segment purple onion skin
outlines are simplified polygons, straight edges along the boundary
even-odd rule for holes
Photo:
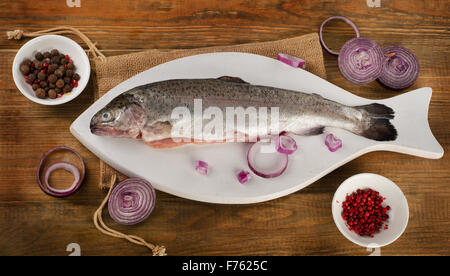
[[[400,46],[389,46],[384,48],[383,49],[384,56],[383,65],[383,69],[382,73],[378,79],[379,82],[388,87],[393,89],[398,90],[406,88],[410,86],[415,82],[418,77],[420,68],[418,61],[416,57],[412,52],[405,48]]]
[[[346,42],[339,52],[338,62],[339,68],[343,76],[351,82],[357,84],[367,84],[377,79],[381,75],[383,66],[382,67],[383,57],[384,57],[382,48],[374,41],[367,38],[361,37],[359,38],[354,38]]]

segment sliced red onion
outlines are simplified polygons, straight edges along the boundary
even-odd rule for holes
[[[156,202],[156,196],[155,191],[151,184],[147,181],[139,178],[127,178],[114,187],[108,200],[108,210],[112,219],[118,223],[124,225],[133,225],[146,220],[153,210]]]
[[[420,69],[418,61],[416,57],[412,52],[405,48],[400,46],[390,46],[383,48],[384,57],[382,73],[378,79],[381,83],[393,89],[403,89],[408,87],[412,85],[418,77]]]
[[[276,139],[275,143],[277,151],[284,154],[289,154],[287,155],[294,153],[297,149],[298,148],[296,142],[292,137],[285,135],[279,135]]]
[[[52,149],[43,154],[38,165],[37,172],[37,181],[40,188],[47,194],[56,197],[65,197],[71,195],[77,191],[80,187],[84,179],[85,173],[85,165],[81,155],[74,150],[68,147],[64,146],[60,146]],[[44,174],[44,181],[41,181],[41,175],[43,167],[44,162],[50,154],[56,151],[60,151],[61,150],[70,151],[76,155],[80,160],[82,168],[81,173],[76,166],[71,163],[65,162],[57,162],[52,164],[45,169]],[[66,170],[70,172],[75,176],[75,180],[71,186],[67,189],[56,189],[50,186],[48,182],[48,179],[51,173],[57,169],[62,169]]]
[[[64,194],[65,193],[70,193],[76,186],[79,181],[80,177],[80,173],[77,167],[71,163],[65,162],[56,162],[47,167],[47,168],[44,175],[44,183],[49,190],[54,193]],[[69,188],[65,189],[56,189],[50,186],[48,181],[50,174],[54,171],[59,169],[63,169],[73,174],[74,178],[75,178],[73,183]]]
[[[319,30],[319,36],[322,47],[329,53],[333,55],[339,55],[339,52],[332,51],[332,50],[328,48],[324,42],[323,38],[323,34],[322,34],[324,26],[328,21],[333,20],[342,20],[348,24],[352,27],[356,34],[356,37],[359,38],[360,36],[359,30],[358,29],[354,23],[349,19],[345,17],[341,16],[333,16],[328,18],[324,21],[322,23]]]
[[[247,153],[247,160],[249,168],[257,175],[266,178],[271,178],[276,177],[280,175],[286,170],[288,163],[288,154],[284,154],[277,151],[273,144],[269,145],[265,142],[260,141],[252,144]]]
[[[346,42],[339,53],[338,61],[339,69],[344,77],[353,83],[358,84],[365,84],[373,81],[381,76],[383,65],[383,51],[379,45],[374,41],[370,39],[361,37],[352,39]]]
[[[335,152],[336,151],[340,148],[342,147],[342,140],[341,140],[337,138],[332,134],[331,133],[327,135],[326,134],[325,143],[325,144],[331,152]]]
[[[243,171],[241,171],[237,174],[237,178],[238,180],[241,184],[245,184],[247,182],[251,179],[251,176],[249,172],[247,171],[241,170]]]
[[[199,159],[196,163],[196,164],[195,168],[197,172],[203,175],[207,175],[208,173],[208,163],[200,160]]]
[[[279,53],[277,57],[278,60],[291,66],[296,68],[300,68],[305,69],[306,65],[306,61],[298,57],[287,54],[281,53]]]

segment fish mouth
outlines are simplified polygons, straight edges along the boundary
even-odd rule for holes
[[[116,133],[115,129],[109,126],[103,125],[98,123],[97,120],[93,119],[92,119],[90,123],[90,130],[92,134],[102,136],[112,136]]]
[[[110,136],[123,137],[127,137],[127,132],[117,130],[111,127],[103,126],[95,126],[95,125],[90,127],[91,133],[95,135],[102,136]]]
[[[103,127],[94,126],[90,126],[90,130],[92,134],[102,136],[109,136],[113,134],[113,130],[112,132],[110,129]]]
[[[141,137],[141,132],[140,130],[136,132],[137,131],[125,130],[119,130],[109,126],[105,126],[91,125],[90,128],[91,133],[98,136],[111,136],[116,137],[133,138],[140,139]]]
[[[109,136],[114,135],[114,128],[99,123],[98,116],[94,116],[90,122],[90,130],[92,134],[102,136]]]

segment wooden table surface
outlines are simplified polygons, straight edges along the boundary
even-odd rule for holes
[[[69,132],[70,123],[92,103],[95,86],[92,78],[86,90],[72,102],[56,107],[38,105],[26,99],[17,89],[12,80],[11,67],[14,56],[24,41],[7,41],[5,31],[17,29],[34,31],[61,25],[76,26],[94,41],[107,56],[133,52],[153,48],[175,49],[276,40],[317,31],[320,24],[327,16],[342,15],[350,18],[358,25],[362,36],[370,37],[383,46],[398,44],[411,49],[418,57],[421,67],[419,79],[410,89],[428,86],[434,88],[429,113],[430,126],[435,136],[447,152],[450,145],[450,121],[449,56],[450,36],[449,1],[381,0],[381,7],[369,8],[364,0],[325,1],[297,0],[198,0],[80,1],[81,7],[69,8],[64,0],[40,1],[0,0],[0,255],[67,255],[66,246],[71,243],[79,243],[82,255],[150,255],[147,249],[100,234],[93,225],[91,216],[106,194],[97,187],[99,176],[99,159],[80,144]],[[279,199],[253,205],[217,205],[191,201],[157,191],[158,203],[151,217],[144,223],[131,227],[119,227],[105,214],[105,221],[117,229],[141,236],[153,243],[166,245],[168,255],[369,255],[366,249],[351,243],[337,229],[331,216],[331,200],[336,189],[343,180],[357,173],[368,172],[381,174],[395,181],[407,197],[410,211],[409,223],[403,235],[395,242],[381,249],[381,255],[450,255],[450,157],[446,153],[441,160],[431,160],[389,152],[374,152],[352,161],[304,189]],[[57,199],[45,195],[36,185],[35,170],[42,153],[57,145],[71,146],[81,153],[87,165],[87,177],[80,191],[71,198]],[[337,66],[337,58],[324,53],[328,81],[360,96],[378,99],[394,96],[402,92],[385,89],[376,82],[360,86],[352,84],[342,77]],[[327,35],[329,43],[336,47],[354,35],[346,24],[334,23],[329,25]],[[67,175],[60,174],[55,178],[70,179]]]

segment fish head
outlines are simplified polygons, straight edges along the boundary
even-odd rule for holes
[[[93,116],[90,123],[90,127],[91,133],[101,136],[111,136],[129,138],[139,138],[141,134],[141,130],[145,123],[145,111],[140,102],[135,99],[131,94],[124,93],[113,100],[107,105]]]

